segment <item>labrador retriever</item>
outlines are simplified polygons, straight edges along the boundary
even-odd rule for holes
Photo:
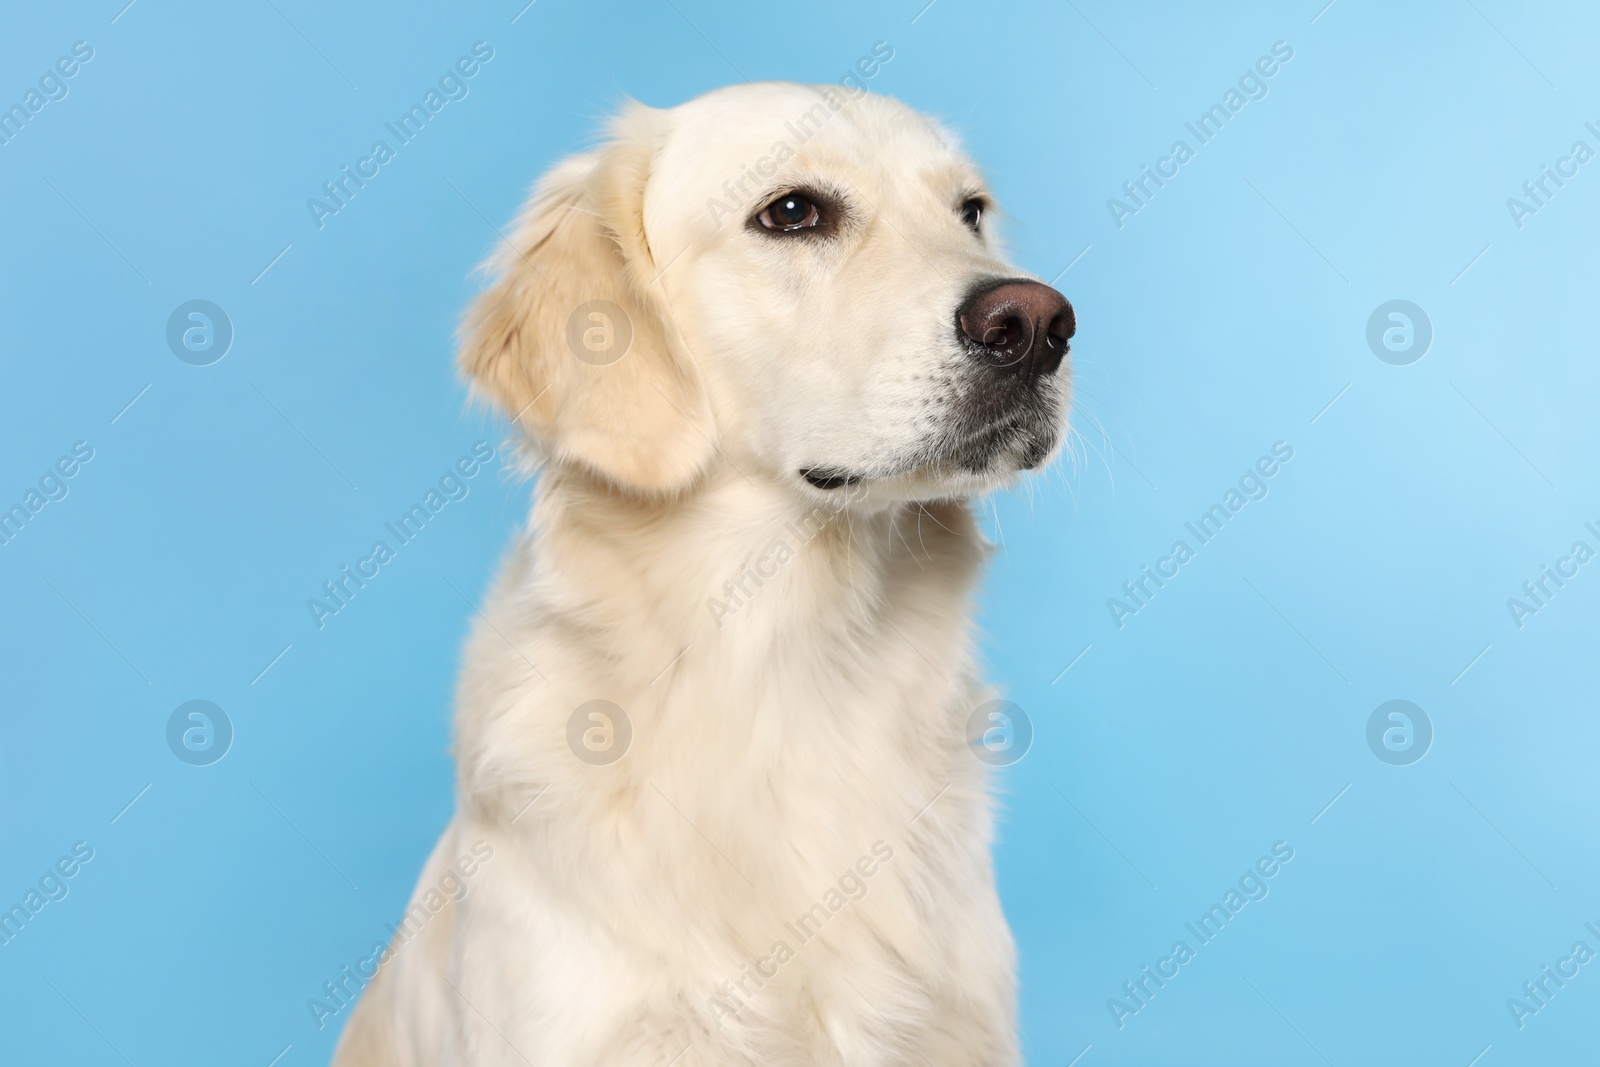
[[[1065,297],[1006,263],[995,240],[989,188],[947,131],[893,99],[839,88],[766,82],[718,90],[668,111],[627,105],[600,146],[558,164],[536,187],[463,324],[459,363],[477,394],[503,409],[541,469],[526,534],[514,543],[467,647],[457,698],[458,810],[424,869],[413,902],[348,1022],[334,1062],[342,1067],[449,1065],[952,1065],[1016,1063],[1014,951],[991,873],[986,700],[974,659],[970,598],[987,549],[966,502],[1052,460],[1065,434],[1074,314]]]

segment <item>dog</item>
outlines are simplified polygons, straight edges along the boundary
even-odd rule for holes
[[[341,1067],[669,1065],[1004,1065],[1017,1063],[1014,951],[992,876],[989,768],[975,737],[990,728],[973,648],[970,598],[988,550],[967,502],[1052,461],[1067,430],[1074,311],[1063,295],[1005,262],[993,229],[993,195],[948,131],[895,100],[860,90],[766,82],[717,90],[669,110],[625,105],[598,147],[560,162],[536,186],[463,323],[458,361],[474,392],[506,413],[540,473],[526,533],[513,544],[466,647],[457,696],[458,811],[424,868],[412,906],[351,1015],[334,1060]]]

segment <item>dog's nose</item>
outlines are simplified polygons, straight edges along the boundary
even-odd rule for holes
[[[1074,311],[1066,298],[1052,287],[1033,281],[1002,281],[972,295],[958,313],[960,331],[979,346],[989,364],[1028,377],[1049,375],[1059,368],[1076,328]]]

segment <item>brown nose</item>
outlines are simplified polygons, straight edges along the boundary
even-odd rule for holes
[[[1003,281],[975,292],[957,314],[960,331],[979,347],[987,363],[1027,378],[1050,375],[1060,366],[1076,328],[1074,311],[1066,298],[1052,287],[1034,281]]]

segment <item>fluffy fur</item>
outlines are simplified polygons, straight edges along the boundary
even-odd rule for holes
[[[409,940],[398,939],[352,1015],[334,1062],[342,1067],[377,1065],[1003,1065],[1015,1063],[1013,949],[992,880],[986,768],[967,746],[967,717],[985,698],[974,669],[969,601],[986,549],[963,500],[1048,459],[1059,446],[1069,396],[1066,369],[1002,404],[956,333],[955,311],[975,283],[1020,275],[960,219],[963,200],[986,195],[981,177],[941,129],[892,100],[828,88],[769,83],[721,90],[667,112],[630,105],[600,148],[560,163],[536,188],[464,329],[460,363],[478,391],[502,408],[545,461],[526,534],[514,544],[467,648],[457,701],[458,812],[422,873],[416,902],[475,847],[494,857]],[[799,188],[823,191],[840,207],[839,226],[822,238],[765,234],[750,221],[772,197]],[[623,708],[633,737],[622,759],[599,766],[577,757],[567,737],[575,709],[597,699]],[[606,366],[576,357],[567,339],[574,308],[599,299],[621,310],[632,327],[627,354]],[[850,484],[825,490],[801,476],[808,468],[842,472]]]

